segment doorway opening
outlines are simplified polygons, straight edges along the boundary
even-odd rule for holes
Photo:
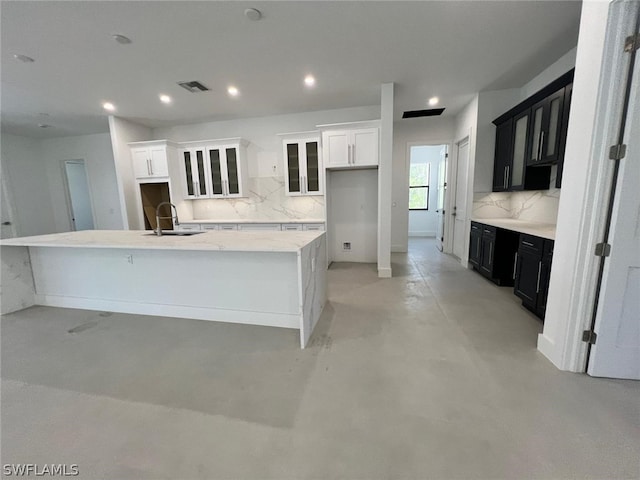
[[[171,202],[169,186],[168,182],[161,182],[159,183],[142,183],[139,185],[141,198],[145,230],[157,230],[156,209],[162,203],[167,202]],[[170,205],[166,204],[160,208],[159,215],[163,217],[160,221],[160,226],[162,230],[173,230],[174,226],[170,217],[173,213]]]
[[[71,226],[72,230],[90,230],[94,229],[94,219],[93,210],[87,174],[84,160],[66,160],[64,163],[64,168]]]
[[[466,251],[467,241],[469,237],[467,226],[468,176],[469,152],[469,136],[455,144],[456,152],[454,166],[452,173],[452,182],[451,213],[449,217],[451,220],[451,227],[449,228],[452,238],[452,251],[453,255],[462,261],[467,258]]]
[[[409,194],[408,217],[408,237],[436,238],[436,248],[442,251],[445,234],[444,229],[444,204],[446,193],[446,177],[448,158],[448,144],[410,144],[408,150]]]

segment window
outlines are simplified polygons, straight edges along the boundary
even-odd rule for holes
[[[411,210],[428,210],[429,198],[429,187],[430,165],[429,163],[412,163],[410,166],[410,175],[409,208]]]

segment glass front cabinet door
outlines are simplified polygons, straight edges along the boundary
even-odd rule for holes
[[[239,140],[237,144],[217,144],[212,142],[199,148],[184,148],[181,153],[182,169],[184,181],[184,195],[187,199],[210,198],[226,198],[243,197],[248,191],[247,184],[247,168],[245,150],[246,142]]]
[[[181,158],[183,165],[183,172],[185,184],[185,198],[195,199],[194,198],[208,197],[206,177],[206,171],[204,155],[205,153],[203,149],[186,149],[181,152]]]
[[[289,196],[322,195],[323,191],[322,170],[320,148],[320,136],[314,136],[283,139],[283,151],[284,161],[286,194]]]

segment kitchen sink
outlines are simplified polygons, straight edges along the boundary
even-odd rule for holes
[[[162,236],[190,236],[198,234],[205,233],[205,231],[186,231],[172,230],[168,230],[166,231],[162,231]],[[146,236],[159,236],[155,233],[147,233]]]

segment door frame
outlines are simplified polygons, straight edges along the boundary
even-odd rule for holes
[[[12,182],[7,182],[7,178],[10,177],[5,164],[5,168],[2,170],[2,174],[0,179],[1,185],[1,192],[2,198],[0,198],[0,201],[5,202],[10,216],[11,225],[10,226],[11,232],[13,237],[16,237],[18,234],[18,228],[16,215],[16,211],[14,207],[13,198],[12,199],[13,192],[9,191],[9,184]]]
[[[615,0],[604,3],[595,2],[590,9],[606,16],[602,43],[596,48],[602,48],[602,54],[592,54],[592,58],[598,58],[596,79],[593,71],[588,71],[589,81],[578,72],[574,80],[574,86],[578,85],[581,94],[583,89],[588,93],[592,92],[595,83],[596,97],[592,108],[590,97],[587,102],[595,121],[590,130],[583,134],[581,122],[574,114],[570,114],[567,144],[570,148],[579,143],[576,138],[583,142],[584,148],[579,152],[585,160],[580,167],[586,170],[585,184],[576,188],[582,198],[581,210],[576,209],[575,200],[560,200],[559,211],[559,226],[563,216],[580,216],[579,225],[573,236],[578,240],[567,239],[565,230],[557,230],[555,251],[559,245],[570,242],[573,255],[560,265],[556,262],[552,265],[545,325],[543,331],[538,337],[538,348],[558,369],[584,373],[586,365],[587,343],[582,341],[582,332],[590,328],[592,310],[594,304],[598,270],[599,257],[594,254],[595,245],[602,240],[613,162],[608,157],[618,119],[615,115],[619,112],[618,92],[612,91],[611,85],[620,80],[621,72],[618,53],[622,43],[618,37],[625,37],[619,29],[624,13],[611,7],[625,4]],[[568,165],[571,176],[572,164],[566,164],[562,175],[566,179]],[[569,300],[564,303],[560,300],[561,296]],[[564,289],[559,289],[557,284],[563,284]],[[626,161],[634,161],[627,157]]]
[[[408,202],[409,200],[409,183],[410,165],[411,147],[420,146],[446,146],[449,156],[447,160],[449,166],[451,165],[453,145],[456,145],[449,139],[440,141],[436,140],[412,141],[406,142],[405,149],[405,169],[404,188],[406,196],[406,216],[407,220],[406,224],[407,228],[407,242],[408,244],[409,216]],[[443,243],[443,252],[448,253],[444,246],[448,236],[447,227],[445,217],[445,228],[444,232],[445,240]],[[444,208],[446,213],[448,207],[447,202],[449,195],[445,194],[445,201]],[[448,191],[450,183],[449,178],[445,178]],[[447,174],[449,175],[451,168],[448,168]]]
[[[60,161],[60,165],[62,172],[62,176],[64,188],[68,220],[70,228],[70,231],[76,231],[75,221],[73,220],[74,216],[68,179],[66,169],[66,162],[75,163],[81,162],[84,166],[85,176],[87,183],[89,195],[90,207],[93,221],[94,229],[98,229],[94,204],[92,186],[90,180],[87,162],[83,159],[65,159]]]
[[[472,158],[471,154],[472,140],[472,132],[470,127],[466,134],[454,142],[450,157],[450,162],[448,171],[447,188],[454,193],[457,189],[459,153],[460,144],[467,142],[469,146],[469,153],[467,161],[466,183],[467,199],[465,211],[470,213],[473,200],[473,192],[469,191],[470,178]],[[454,221],[451,221],[451,214],[454,203],[452,198],[456,193],[446,196],[445,201],[445,211],[449,212],[448,217],[445,218],[445,242],[443,242],[443,251],[453,256]],[[460,260],[461,264],[466,267],[468,266],[468,248],[470,229],[470,222],[466,222],[469,224],[465,226],[463,254]],[[472,217],[468,214],[469,219]]]

